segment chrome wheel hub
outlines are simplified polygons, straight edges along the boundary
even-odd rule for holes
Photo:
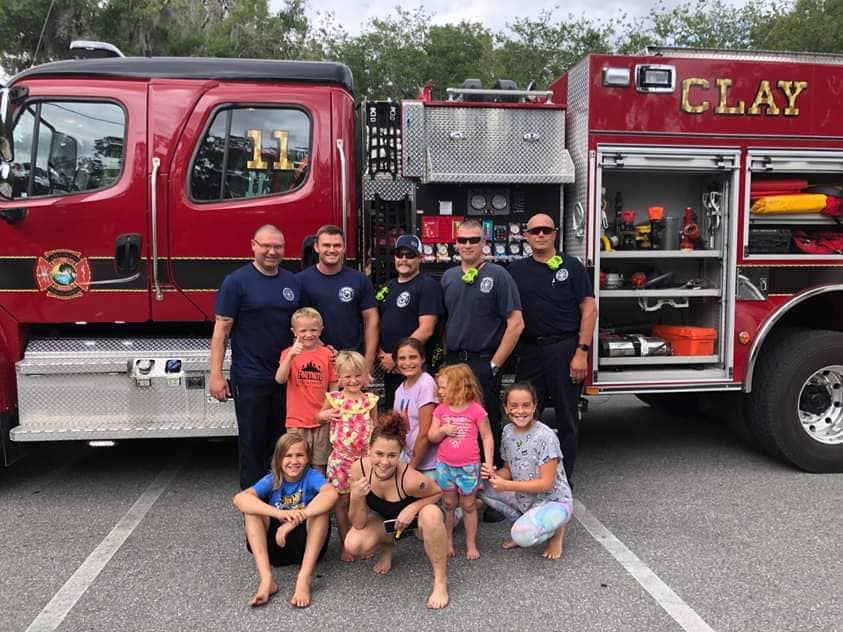
[[[832,365],[822,368],[811,375],[803,385],[799,395],[798,410],[799,419],[803,430],[814,440],[825,445],[838,445],[843,444],[843,365]]]

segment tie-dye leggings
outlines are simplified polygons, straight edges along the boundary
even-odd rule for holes
[[[515,492],[506,492],[496,491],[487,485],[485,490],[478,494],[483,502],[502,513],[514,522],[511,529],[512,540],[520,547],[530,547],[549,540],[559,528],[566,525],[571,519],[573,512],[570,504],[551,501],[540,504],[534,505],[525,512],[521,512],[516,503]]]

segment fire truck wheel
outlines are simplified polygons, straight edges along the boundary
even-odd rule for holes
[[[782,458],[807,471],[820,473],[843,472],[843,333],[831,331],[789,328],[765,343],[753,380],[753,390],[749,397],[748,408],[751,428],[761,444],[768,453]]]
[[[704,414],[701,408],[701,402],[699,394],[695,393],[655,393],[653,394],[637,394],[636,397],[641,401],[659,410],[674,416],[685,417],[698,417]]]

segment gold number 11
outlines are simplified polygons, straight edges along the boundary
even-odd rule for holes
[[[288,158],[288,131],[284,130],[274,130],[271,135],[277,140],[279,153],[279,160],[273,162],[272,167],[277,170],[291,170],[294,166]],[[268,163],[262,159],[261,153],[262,145],[262,130],[254,129],[246,131],[247,136],[253,140],[253,147],[252,160],[247,161],[247,169],[264,170],[268,169]]]

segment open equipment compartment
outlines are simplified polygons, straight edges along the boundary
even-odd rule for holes
[[[728,247],[733,230],[740,152],[739,148],[683,147],[655,147],[598,145],[596,186],[603,199],[603,229],[596,237],[595,292],[599,307],[598,334],[595,355],[594,384],[680,383],[684,381],[719,381],[731,378],[733,358],[728,339],[733,327],[733,302],[729,300],[734,288],[734,249]]]
[[[762,213],[752,204],[757,201],[758,190],[763,188],[774,194],[813,192],[817,195],[831,194],[825,199],[833,204],[837,187],[843,187],[843,152],[789,149],[752,148],[747,150],[743,222],[743,252],[746,259],[770,258],[799,261],[840,256],[833,251],[815,252],[811,247],[801,248],[798,242],[813,241],[821,236],[837,235],[843,241],[843,226],[832,217],[817,210],[810,212],[772,212]]]

